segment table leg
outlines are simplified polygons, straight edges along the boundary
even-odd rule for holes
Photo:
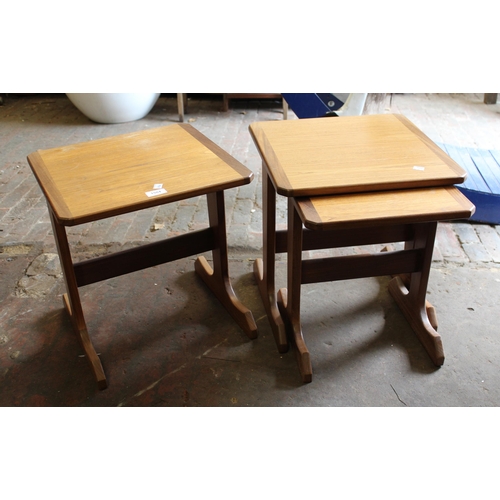
[[[438,329],[438,325],[437,314],[435,309],[430,302],[426,300],[425,306],[429,320],[433,328],[437,331]],[[401,279],[407,290],[410,286],[410,281],[411,275],[409,274],[402,274],[398,275]],[[388,245],[382,249],[382,252],[390,251],[390,247]],[[393,278],[397,275],[392,275]]]
[[[293,198],[288,199],[287,270],[287,289],[280,289],[278,295],[278,305],[283,318],[284,318],[291,342],[294,348],[299,368],[303,382],[307,383],[312,381],[312,367],[310,359],[310,355],[303,337],[300,318],[301,287],[302,281],[302,257],[303,229],[302,222],[295,208]]]
[[[441,338],[437,332],[437,320],[434,307],[426,299],[426,294],[432,259],[437,222],[419,224],[413,225],[414,233],[413,238],[405,244],[405,251],[421,250],[421,259],[415,271],[409,274],[400,274],[395,276],[389,285],[389,290],[401,309],[407,320],[435,364],[439,366],[443,364],[444,360],[443,348]],[[296,353],[299,368],[303,382],[312,382],[312,367],[309,353],[302,334],[300,314],[301,285],[304,280],[302,256],[304,232],[302,222],[295,208],[294,200],[290,197],[288,207],[287,262],[287,288],[280,289],[278,293],[278,306],[286,326],[289,337]]]
[[[393,278],[389,284],[389,291],[397,303],[414,331],[436,366],[441,366],[444,362],[444,352],[441,338],[433,324],[437,326],[437,321],[433,307],[429,308],[426,302],[426,295],[436,231],[437,222],[419,224],[415,225],[415,235],[413,240],[406,243],[405,249],[423,249],[423,258],[421,267],[419,272],[411,273],[407,287],[400,276]]]
[[[86,355],[89,361],[97,382],[99,390],[105,389],[107,385],[106,377],[100,360],[90,339],[84,317],[71,255],[65,228],[57,222],[49,206],[49,212],[59,255],[62,270],[65,281],[67,293],[63,295],[63,302],[70,316],[73,327],[79,338]]]
[[[214,247],[212,251],[213,259],[213,270],[209,265],[204,256],[199,256],[195,263],[195,270],[247,335],[251,339],[257,338],[257,327],[251,311],[242,304],[236,296],[229,279],[227,241],[225,216],[224,191],[217,191],[219,192],[207,194],[207,199],[210,225],[214,232]]]
[[[275,264],[276,242],[276,192],[266,169],[265,164],[263,164],[263,178],[262,182],[263,196],[263,259],[257,259],[254,264],[254,273],[258,287],[273,333],[278,350],[281,354],[288,351],[289,347],[285,326],[277,304],[275,286]]]
[[[177,93],[177,104],[178,108],[179,120],[180,122],[184,122],[184,117],[186,110],[187,98],[187,94],[179,93]]]
[[[437,331],[438,329],[438,324],[437,315],[436,311],[434,307],[430,302],[426,300],[425,302],[425,306],[429,321],[433,328]],[[404,286],[408,290],[410,287],[411,274],[403,274],[399,276]]]

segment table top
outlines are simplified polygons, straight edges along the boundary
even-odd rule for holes
[[[70,226],[222,190],[250,183],[253,177],[252,172],[189,124],[176,124],[152,129],[61,147],[38,151],[28,156],[28,161],[57,219],[61,224]]]
[[[250,125],[249,129],[277,192],[285,196],[307,196],[458,184],[465,180],[467,173],[402,114],[373,115],[317,118],[300,120],[257,122]]]
[[[378,225],[401,224],[440,221],[458,219],[468,219],[475,211],[474,205],[456,188],[452,186],[446,187],[422,188],[336,195],[299,198],[295,198],[295,205],[304,224],[309,229],[320,230],[345,229]]]

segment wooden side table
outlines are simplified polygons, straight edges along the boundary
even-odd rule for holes
[[[263,258],[255,260],[254,271],[279,352],[287,352],[290,338],[297,347],[303,380],[311,381],[312,371],[300,332],[300,285],[304,271],[307,279],[323,279],[343,279],[355,277],[360,261],[343,261],[342,272],[327,270],[328,266],[338,270],[337,261],[331,261],[326,265],[305,263],[301,259],[302,250],[405,241],[407,254],[383,255],[364,260],[363,275],[376,275],[383,269],[384,273],[409,274],[412,281],[411,296],[418,295],[410,309],[419,310],[426,292],[428,271],[431,260],[436,224],[438,220],[470,216],[473,206],[454,192],[452,196],[444,187],[463,182],[467,173],[408,120],[400,115],[369,115],[362,116],[253,123],[249,129],[263,161]],[[277,295],[275,287],[275,255],[288,251],[288,294],[283,290]],[[444,359],[435,333],[427,329],[424,319],[426,327],[412,325],[437,365]],[[288,197],[288,230],[276,231],[276,198],[278,194]],[[441,187],[438,191],[421,191],[418,205],[408,212],[405,207],[420,188]],[[320,200],[328,207],[334,207],[333,212],[310,211],[307,207],[316,207]],[[427,196],[437,196],[430,213],[426,211]],[[428,259],[418,267],[405,259],[415,259],[418,253],[419,259]],[[402,266],[391,261],[404,255]],[[446,197],[451,205],[439,205]],[[379,198],[384,190],[392,194]],[[404,309],[406,303],[403,299],[399,305]],[[302,230],[303,223],[311,229]],[[336,213],[341,219],[331,219]],[[314,271],[307,266],[317,266]]]
[[[229,280],[224,199],[224,190],[250,183],[253,178],[253,173],[190,125],[179,124],[36,152],[28,155],[28,161],[46,197],[67,290],[64,296],[64,303],[87,356],[100,389],[108,387],[101,362],[93,346],[86,326],[78,288],[96,282],[211,250],[213,257],[213,270],[202,255],[196,260],[195,269],[249,338],[257,338],[257,329],[252,313],[236,297]],[[78,263],[73,263],[65,227],[85,223],[181,200],[206,194],[209,214],[208,227],[159,242]]]
[[[300,308],[301,284],[388,275],[395,276],[389,284],[389,290],[433,362],[439,367],[445,361],[441,338],[437,332],[437,321],[435,309],[425,300],[432,259],[437,221],[468,218],[475,212],[472,203],[454,187],[440,187],[306,198],[289,198],[287,254],[287,287],[278,291],[278,306],[290,339],[296,350],[299,367],[303,381],[309,383],[312,379],[312,367],[309,354],[302,333],[300,318]],[[302,250],[304,244],[309,248],[351,247],[361,245],[397,242],[405,241],[404,250],[369,254],[302,260]],[[312,231],[305,234],[303,226]]]

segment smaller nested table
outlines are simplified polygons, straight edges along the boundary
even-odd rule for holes
[[[78,289],[82,286],[211,250],[213,257],[213,269],[202,255],[195,262],[196,271],[248,336],[253,339],[257,337],[257,328],[251,311],[238,300],[229,281],[224,196],[224,190],[250,183],[254,177],[252,172],[190,125],[180,124],[35,152],[28,156],[28,161],[46,197],[67,290],[63,297],[64,303],[87,356],[100,389],[107,388],[106,377],[100,360],[88,334]],[[77,263],[73,262],[65,227],[77,225],[181,200],[206,194],[208,206],[208,227],[132,249]]]
[[[389,284],[389,290],[434,364],[441,366],[444,361],[444,353],[434,308],[426,299],[426,294],[438,221],[469,218],[474,213],[474,205],[454,187],[429,188],[306,198],[289,198],[287,248],[287,288],[279,289],[277,300],[281,316],[288,331],[288,336],[296,350],[298,365],[304,382],[312,381],[312,364],[302,333],[300,318],[301,285],[320,282],[389,275],[394,277]],[[316,248],[332,248],[396,242],[405,241],[403,250],[315,259],[302,260],[303,245]],[[311,232],[305,235],[303,226]]]

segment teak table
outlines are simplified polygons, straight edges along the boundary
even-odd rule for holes
[[[263,259],[256,259],[254,271],[279,352],[286,352],[291,342],[295,349],[303,382],[312,381],[312,366],[300,324],[300,284],[385,275],[394,275],[388,288],[434,363],[439,366],[445,361],[441,339],[437,332],[437,321],[434,309],[425,299],[435,237],[437,221],[471,217],[475,207],[451,184],[462,183],[467,173],[410,122],[401,115],[371,115],[354,117],[323,118],[282,122],[261,122],[250,125],[250,131],[263,161]],[[307,250],[367,245],[405,241],[404,250],[372,254],[302,260],[302,251]],[[287,251],[287,288],[275,293],[275,254]],[[276,231],[276,193],[288,197],[288,229]]]
[[[237,298],[229,281],[225,217],[224,190],[250,183],[254,174],[189,124],[180,124],[34,152],[28,156],[28,161],[48,202],[49,211],[67,290],[63,297],[64,303],[90,363],[100,390],[108,386],[102,365],[89,336],[85,322],[78,287],[211,250],[213,257],[213,270],[202,255],[195,262],[196,271],[249,337],[257,337],[257,329],[252,313]],[[209,220],[206,229],[190,232],[161,241],[78,263],[73,262],[65,227],[77,225],[181,200],[206,194]]]

